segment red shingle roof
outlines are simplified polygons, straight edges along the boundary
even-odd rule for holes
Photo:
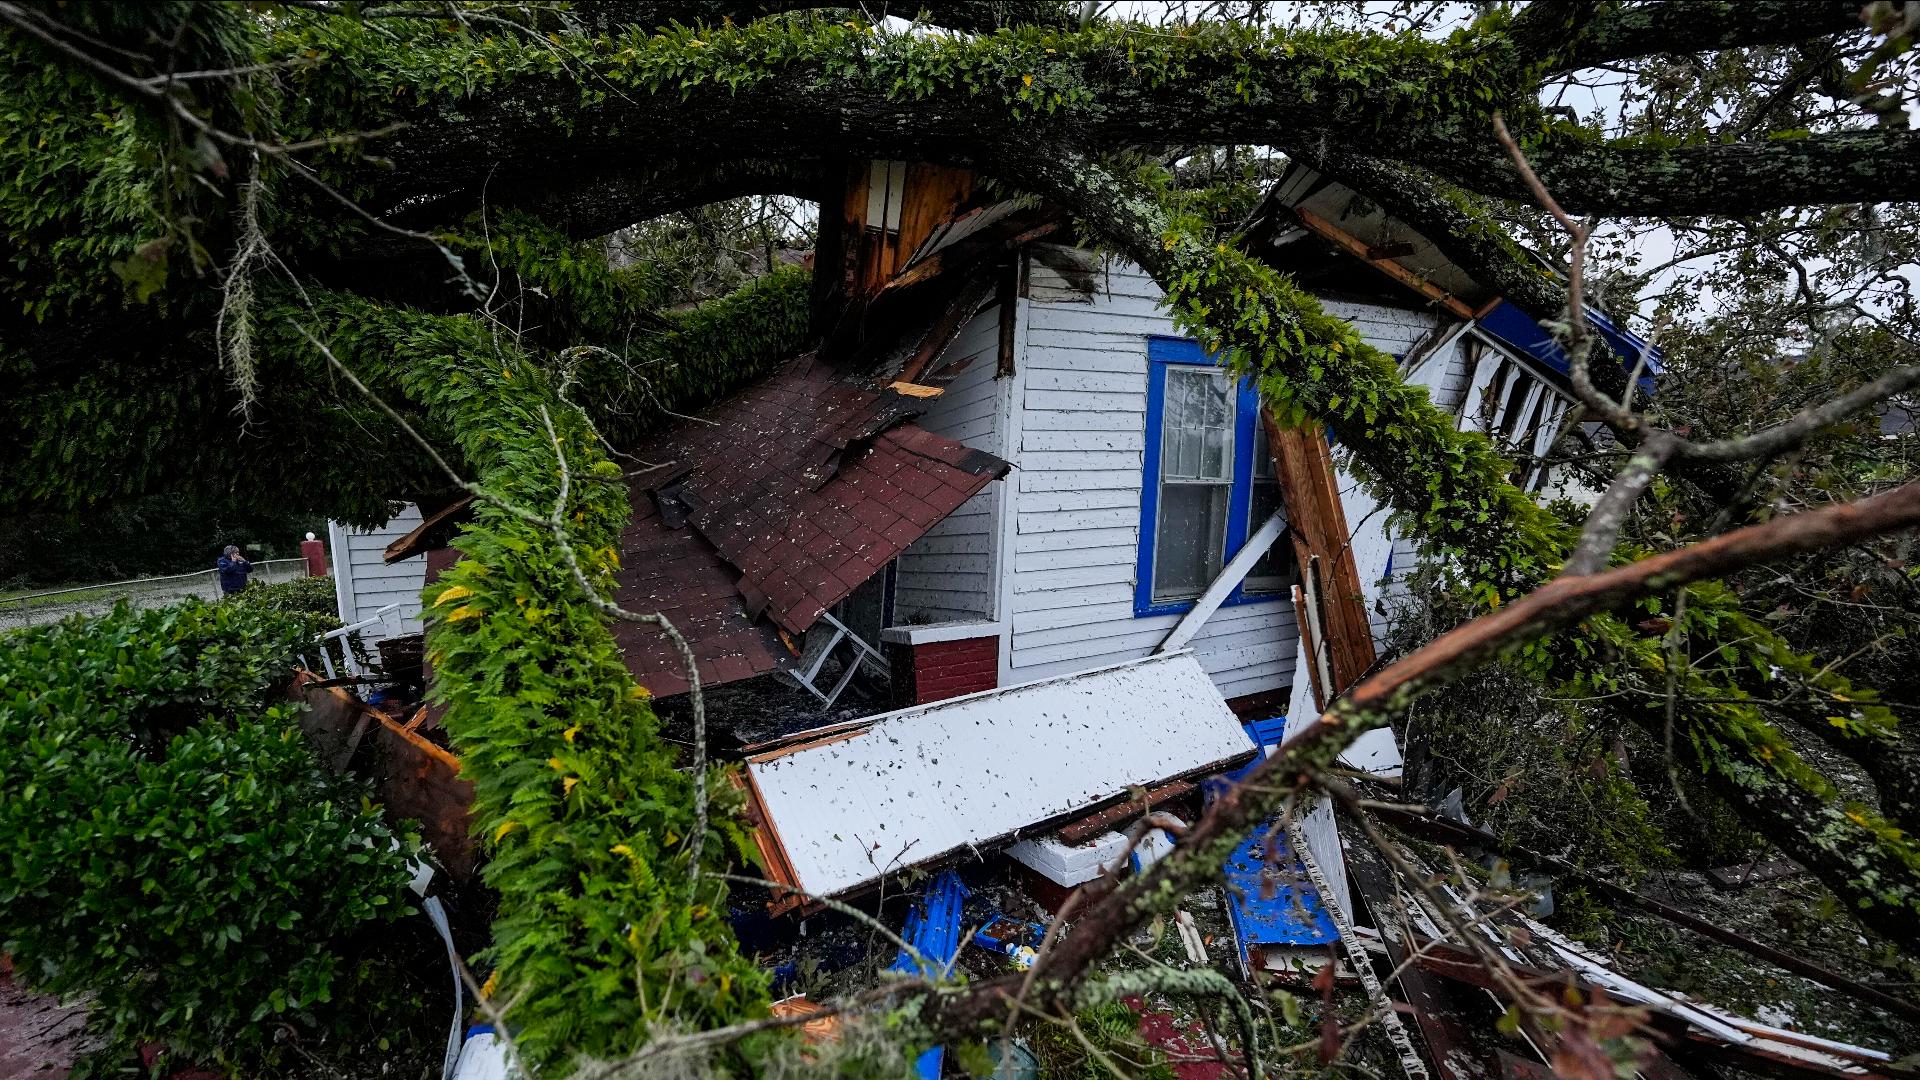
[[[704,414],[703,422],[685,421],[650,438],[633,453],[662,466],[635,479],[633,517],[623,535],[617,599],[628,610],[663,613],[689,641],[705,684],[719,684],[771,671],[792,656],[779,631],[797,636],[938,522],[1008,469],[1005,461],[906,423],[927,401],[848,381],[826,364],[805,356]],[[663,635],[652,627],[621,623],[614,632],[636,677],[659,696],[685,691],[684,667]]]

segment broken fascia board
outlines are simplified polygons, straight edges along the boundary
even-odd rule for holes
[[[1739,1044],[1772,1043],[1767,1049],[1839,1070],[1850,1069],[1865,1063],[1888,1063],[1894,1058],[1886,1052],[1768,1025],[1732,1013],[1710,1003],[1690,1000],[1684,995],[1648,986],[1622,975],[1574,941],[1532,919],[1522,917],[1524,925],[1582,977],[1616,995],[1680,1019],[1724,1042]]]
[[[1285,513],[1276,510],[1247,541],[1158,647],[1157,652],[1170,652],[1183,648],[1246,577],[1286,529]]]
[[[1246,759],[1256,749],[1191,651],[1183,651],[964,696],[808,733],[803,741],[748,758],[746,772],[762,825],[760,841],[777,849],[777,864],[791,875],[778,883],[815,896],[839,895],[861,888],[891,873],[1012,839],[1120,797],[1133,788],[1214,772]]]

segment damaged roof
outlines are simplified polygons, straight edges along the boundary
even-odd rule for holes
[[[852,379],[810,355],[797,358],[732,398],[643,441],[632,453],[657,467],[636,476],[631,489],[632,517],[623,535],[616,601],[631,610],[661,613],[686,637],[696,656],[703,684],[713,685],[762,674],[782,666],[794,653],[782,636],[801,634],[933,526],[1009,469],[1003,460],[926,431],[909,422],[930,400],[919,388],[878,386]],[[659,696],[686,691],[684,667],[670,643],[653,627],[619,623],[614,633],[636,678]]]

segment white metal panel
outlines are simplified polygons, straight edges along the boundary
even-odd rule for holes
[[[904,867],[934,861],[966,848],[1015,837],[1019,831],[1114,798],[1131,787],[1199,774],[1245,755],[1253,745],[1192,653],[1184,651],[888,713],[810,744],[757,756],[747,762],[756,790],[801,889],[821,896],[844,893]]]

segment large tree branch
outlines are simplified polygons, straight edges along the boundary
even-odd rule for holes
[[[614,33],[625,27],[651,29],[676,24],[681,26],[739,24],[790,12],[847,6],[809,0],[574,0],[573,8],[579,18],[593,33]],[[1029,25],[1064,30],[1077,26],[1080,20],[1070,4],[1057,0],[936,0],[924,3],[883,3],[864,6],[864,10],[875,16],[889,15],[964,32],[991,32],[1000,28]]]
[[[1644,55],[1700,52],[1748,46],[1785,44],[1862,29],[1860,0],[1663,0],[1610,6],[1556,47],[1550,40],[1535,54],[1550,57],[1550,71],[1560,72]],[[1537,8],[1559,7],[1558,0],[1539,0],[1523,13],[1523,18]]]
[[[1088,886],[1080,918],[1055,947],[1033,985],[1028,1001],[1044,1009],[1065,998],[1075,983],[1132,930],[1216,878],[1220,864],[1246,835],[1312,784],[1312,775],[1333,767],[1342,752],[1365,732],[1385,725],[1417,697],[1502,654],[1601,613],[1759,563],[1850,544],[1920,524],[1920,483],[1911,483],[1872,498],[1781,518],[1598,574],[1558,578],[1525,597],[1453,631],[1362,681],[1318,720],[1256,766],[1237,786],[1216,800],[1171,855],[1144,874],[1118,883],[1106,877]],[[1763,789],[1781,800],[1771,816],[1810,830],[1834,847],[1822,868],[1857,857],[1848,835],[1861,829],[1839,809],[1822,805],[1786,783],[1767,783]],[[976,1030],[1005,1016],[1007,987],[995,984],[978,993],[942,1002],[940,1025],[950,1030]],[[1889,936],[1908,945],[1920,943],[1920,896],[1901,909],[1868,911],[1867,917]]]
[[[1739,216],[1799,205],[1920,201],[1920,172],[1910,164],[1920,158],[1920,133],[1896,128],[1837,132],[1769,141],[1666,147],[1591,142],[1577,135],[1549,135],[1527,147],[1528,159],[1569,212],[1630,217]],[[1486,143],[1463,139],[1457,144],[1414,153],[1414,159],[1474,190],[1524,200],[1526,189],[1508,160],[1487,151]]]

